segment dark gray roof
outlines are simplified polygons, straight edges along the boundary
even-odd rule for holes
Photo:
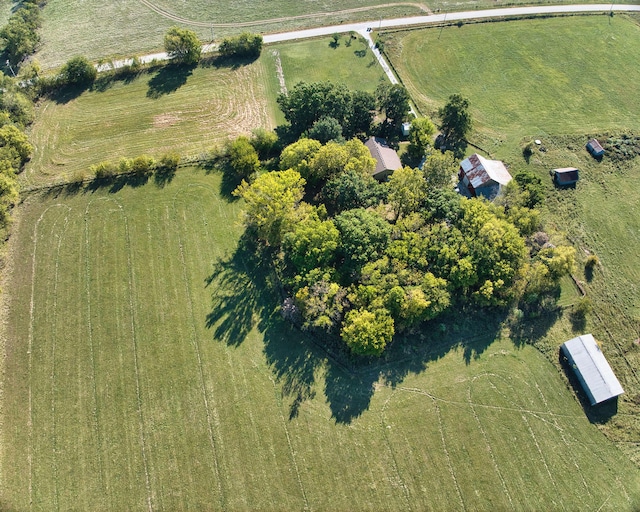
[[[395,150],[389,147],[385,139],[374,137],[370,137],[365,144],[374,159],[376,159],[376,165],[375,170],[371,173],[374,177],[377,175],[386,171],[394,171],[402,168],[401,162]]]
[[[608,400],[624,393],[624,391],[595,340],[591,334],[585,334],[572,339],[564,343],[561,348],[573,367],[592,405]]]
[[[559,185],[568,185],[576,183],[579,179],[579,170],[576,168],[570,168],[558,168],[553,170],[556,181]]]

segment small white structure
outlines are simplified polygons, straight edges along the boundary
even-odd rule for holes
[[[458,176],[461,183],[460,190],[466,192],[466,195],[473,197],[481,195],[491,199],[497,195],[502,187],[508,184],[512,179],[503,162],[496,160],[490,160],[485,158],[478,154],[474,154],[461,162]]]
[[[624,391],[591,333],[585,334],[572,339],[564,343],[561,348],[575,372],[592,406],[623,394]]]
[[[409,135],[411,127],[411,123],[409,122],[403,122],[401,127],[401,131],[403,136],[406,137]]]
[[[402,164],[395,150],[389,147],[385,139],[375,137],[371,137],[365,142],[365,146],[369,149],[372,157],[376,160],[376,166],[371,174],[377,181],[384,181],[396,170],[402,168]]]

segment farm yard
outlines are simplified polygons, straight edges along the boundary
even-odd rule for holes
[[[589,422],[555,367],[531,346],[518,347],[500,334],[500,325],[486,326],[486,336],[479,338],[463,329],[439,343],[437,334],[427,344],[409,340],[387,362],[345,369],[285,324],[277,310],[278,301],[263,288],[268,275],[243,250],[236,221],[241,205],[219,196],[220,176],[186,168],[164,189],[151,184],[112,193],[106,188],[33,194],[22,207],[10,245],[15,269],[3,288],[9,289],[3,413],[2,488],[3,510],[188,508],[269,509],[495,508],[524,509],[535,508],[629,510],[638,507],[640,486],[636,468]]]
[[[529,170],[544,181],[544,230],[567,239],[578,251],[575,275],[594,307],[580,326],[571,311],[582,295],[569,276],[563,279],[558,309],[529,319],[519,309],[447,314],[417,332],[398,337],[381,359],[361,361],[337,355],[283,320],[272,270],[258,258],[240,222],[243,201],[233,197],[219,169],[180,167],[171,181],[118,179],[59,185],[96,162],[175,150],[185,157],[202,153],[232,137],[283,122],[274,100],[280,89],[278,61],[285,84],[330,79],[373,92],[383,74],[357,39],[331,49],[330,38],[268,46],[251,65],[212,66],[210,62],[186,71],[171,66],[143,73],[128,81],[105,80],[81,94],[40,102],[30,136],[37,150],[20,179],[27,191],[16,210],[3,271],[0,408],[0,510],[407,510],[640,510],[640,290],[640,269],[639,157],[632,157],[640,127],[635,88],[640,40],[638,18],[615,15],[476,24],[384,34],[386,52],[422,113],[433,114],[453,91],[469,97],[475,125],[471,140],[507,162],[513,171]],[[120,47],[140,50],[161,40],[167,11],[192,19],[208,19],[210,2],[125,2],[104,6],[104,24],[113,24],[103,49],[81,38],[91,30],[84,17],[99,4],[88,0],[72,15],[63,1],[50,0],[45,10],[50,31],[65,20],[82,22],[77,42],[91,52],[110,52],[123,18],[133,22]],[[558,361],[558,346],[584,329],[593,332],[626,391],[614,405],[588,408],[571,372]],[[581,169],[576,188],[554,188],[548,169],[570,166]],[[219,21],[269,16],[247,0],[219,13]],[[61,32],[44,42],[45,65],[66,57],[52,52],[64,46]],[[318,6],[281,0],[268,3],[277,12],[305,13]],[[590,157],[583,144],[596,134],[608,150],[601,162]],[[334,18],[283,21],[282,26],[323,23]],[[420,8],[399,3],[374,12],[389,13]],[[522,148],[536,137],[543,141],[524,159]],[[584,262],[595,253],[599,263],[588,273]],[[352,0],[340,7],[345,9],[375,3]]]

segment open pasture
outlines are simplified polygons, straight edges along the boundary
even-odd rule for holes
[[[277,299],[265,285],[270,275],[239,242],[239,204],[220,197],[220,176],[186,168],[163,188],[150,184],[133,188],[58,189],[29,197],[21,207],[10,243],[11,266],[3,287],[8,314],[4,324],[0,494],[4,510],[182,510],[186,509],[339,510],[509,509],[632,510],[640,506],[640,473],[588,420],[558,370],[531,346],[515,347],[495,326],[468,340],[464,331],[429,336],[398,347],[394,357],[382,363],[348,369],[329,358],[309,340],[281,320]]]
[[[268,105],[264,65],[259,60],[247,65],[220,67],[198,67],[190,70],[168,66],[149,73],[143,73],[131,81],[111,81],[100,87],[100,80],[92,91],[85,92],[76,98],[66,98],[56,101],[45,101],[38,105],[37,119],[31,129],[31,140],[37,150],[22,176],[25,183],[32,185],[67,178],[77,171],[86,171],[90,165],[107,160],[116,161],[123,156],[131,158],[144,153],[157,157],[170,150],[175,150],[183,156],[193,156],[210,149],[229,137],[250,133],[256,127],[272,127],[274,106]]]
[[[419,108],[425,114],[433,113],[446,102],[451,94],[460,93],[469,99],[476,130],[471,139],[492,152],[505,143],[517,145],[522,137],[540,137],[547,134],[584,133],[607,130],[640,128],[637,87],[640,75],[636,57],[640,52],[640,25],[633,19],[620,14],[611,18],[601,15],[597,16],[560,18],[492,23],[394,33],[390,35],[386,45],[386,51]]]

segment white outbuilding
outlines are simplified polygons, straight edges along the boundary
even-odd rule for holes
[[[592,406],[623,394],[624,391],[592,334],[584,334],[566,342],[560,347],[567,358],[590,401]]]

